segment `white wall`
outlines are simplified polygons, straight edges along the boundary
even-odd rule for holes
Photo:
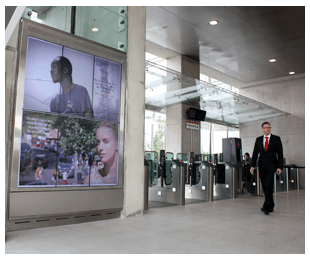
[[[305,166],[305,79],[304,74],[301,76],[291,77],[290,79],[288,76],[284,82],[282,77],[277,81],[263,82],[254,84],[250,87],[240,89],[238,93],[291,114],[290,116],[265,120],[271,123],[272,133],[281,137],[284,152],[284,156],[287,164],[295,164],[298,166]],[[258,121],[240,125],[240,136],[242,140],[243,152],[248,152],[252,155],[255,139],[262,134],[261,125],[263,122]],[[305,189],[305,172],[303,168],[300,172],[300,188]]]

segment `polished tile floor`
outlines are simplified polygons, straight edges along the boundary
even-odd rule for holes
[[[161,207],[149,209],[143,216],[130,217],[122,219],[115,219],[78,224],[10,232],[6,233],[5,250],[7,254],[59,254],[64,253],[81,254],[86,253],[97,254],[118,253],[129,254],[133,253],[156,254],[227,254],[305,254],[305,190],[296,190],[287,192],[280,192],[275,194],[275,211],[268,216],[259,211],[263,201],[263,197],[254,197],[248,194],[241,194],[235,199],[223,200],[201,203],[193,203],[183,206]]]

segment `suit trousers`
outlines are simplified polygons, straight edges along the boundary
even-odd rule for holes
[[[274,177],[275,171],[270,172],[270,171],[264,169],[260,169],[259,171],[259,175],[261,180],[262,185],[265,196],[265,200],[263,206],[264,209],[269,212],[272,212],[274,207],[275,206],[273,197],[274,187]]]

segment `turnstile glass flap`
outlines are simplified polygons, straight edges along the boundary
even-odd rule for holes
[[[166,168],[165,173],[166,173],[164,177],[165,185],[171,185],[172,183],[172,165],[173,157],[173,153],[167,152],[166,155]]]
[[[149,163],[149,185],[152,186],[156,185],[157,183],[158,175],[157,171],[158,165],[158,155],[156,151],[145,151],[144,156],[145,156],[145,160]]]

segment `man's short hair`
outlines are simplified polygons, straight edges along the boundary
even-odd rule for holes
[[[249,153],[246,152],[245,155],[248,155],[246,156],[250,157]]]
[[[69,69],[68,70],[68,76],[72,76],[72,65],[69,59],[63,56],[59,56],[57,57],[56,57],[54,61],[56,61],[59,65],[61,69],[61,71],[65,68]]]
[[[269,124],[270,126],[270,123],[269,122],[265,122],[260,126],[263,128],[265,124]]]

